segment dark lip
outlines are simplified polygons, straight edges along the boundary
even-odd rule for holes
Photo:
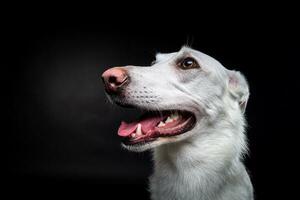
[[[184,111],[184,112],[188,112],[191,114],[192,120],[186,128],[182,131],[178,133],[170,135],[167,135],[155,134],[151,137],[145,139],[139,140],[131,140],[131,138],[127,137],[122,139],[122,143],[127,146],[141,146],[152,143],[153,142],[160,138],[170,138],[179,135],[181,135],[191,130],[195,127],[196,123],[196,118],[194,114],[194,113],[188,111]],[[169,112],[167,111],[160,111],[163,112]]]
[[[133,141],[128,138],[124,138],[122,139],[122,143],[127,146],[133,146],[142,145],[140,146],[148,144],[157,140],[159,138],[157,137],[155,138],[150,138],[146,140],[137,141]]]

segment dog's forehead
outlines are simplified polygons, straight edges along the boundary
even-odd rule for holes
[[[157,53],[155,59],[156,57],[156,63],[166,61],[170,59],[175,59],[181,56],[187,55],[188,56],[192,56],[196,58],[200,61],[212,63],[219,65],[220,64],[217,60],[210,56],[199,51],[186,46],[183,46],[178,52],[166,53]]]
[[[176,52],[172,52],[174,53],[157,53],[155,57],[155,59],[156,63],[161,62],[168,60],[173,57],[178,53]]]
[[[178,56],[178,54],[182,54],[184,52],[188,53],[189,52],[193,51],[193,49],[186,47],[182,47],[181,50],[177,51],[179,52],[165,53],[160,53],[160,52],[156,54],[155,58],[157,63],[158,62],[159,62],[170,59],[170,58]]]
[[[188,55],[196,57],[201,60],[204,59],[205,59],[206,55],[207,57],[211,57],[197,50],[193,49],[189,47],[183,46],[178,52],[166,53],[157,53],[155,57],[156,61],[156,63],[165,61],[174,58],[172,59],[176,59],[176,58],[184,55]]]

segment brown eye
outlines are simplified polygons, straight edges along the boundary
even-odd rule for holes
[[[190,57],[187,58],[183,59],[180,64],[180,66],[182,69],[186,69],[197,68],[199,67],[198,63],[195,61],[196,60]]]

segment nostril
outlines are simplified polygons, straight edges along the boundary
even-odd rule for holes
[[[128,77],[125,75],[123,76],[118,77],[116,76],[112,76],[108,77],[107,81],[108,83],[116,86],[120,86],[127,81]]]
[[[117,81],[117,78],[114,76],[110,76],[108,79],[108,83],[115,83],[116,85]]]

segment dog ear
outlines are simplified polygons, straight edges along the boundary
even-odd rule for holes
[[[229,91],[233,99],[237,101],[238,102],[243,113],[244,113],[246,108],[249,96],[249,87],[246,79],[240,72],[232,70],[228,70],[228,77],[229,77],[228,81],[228,85]]]

